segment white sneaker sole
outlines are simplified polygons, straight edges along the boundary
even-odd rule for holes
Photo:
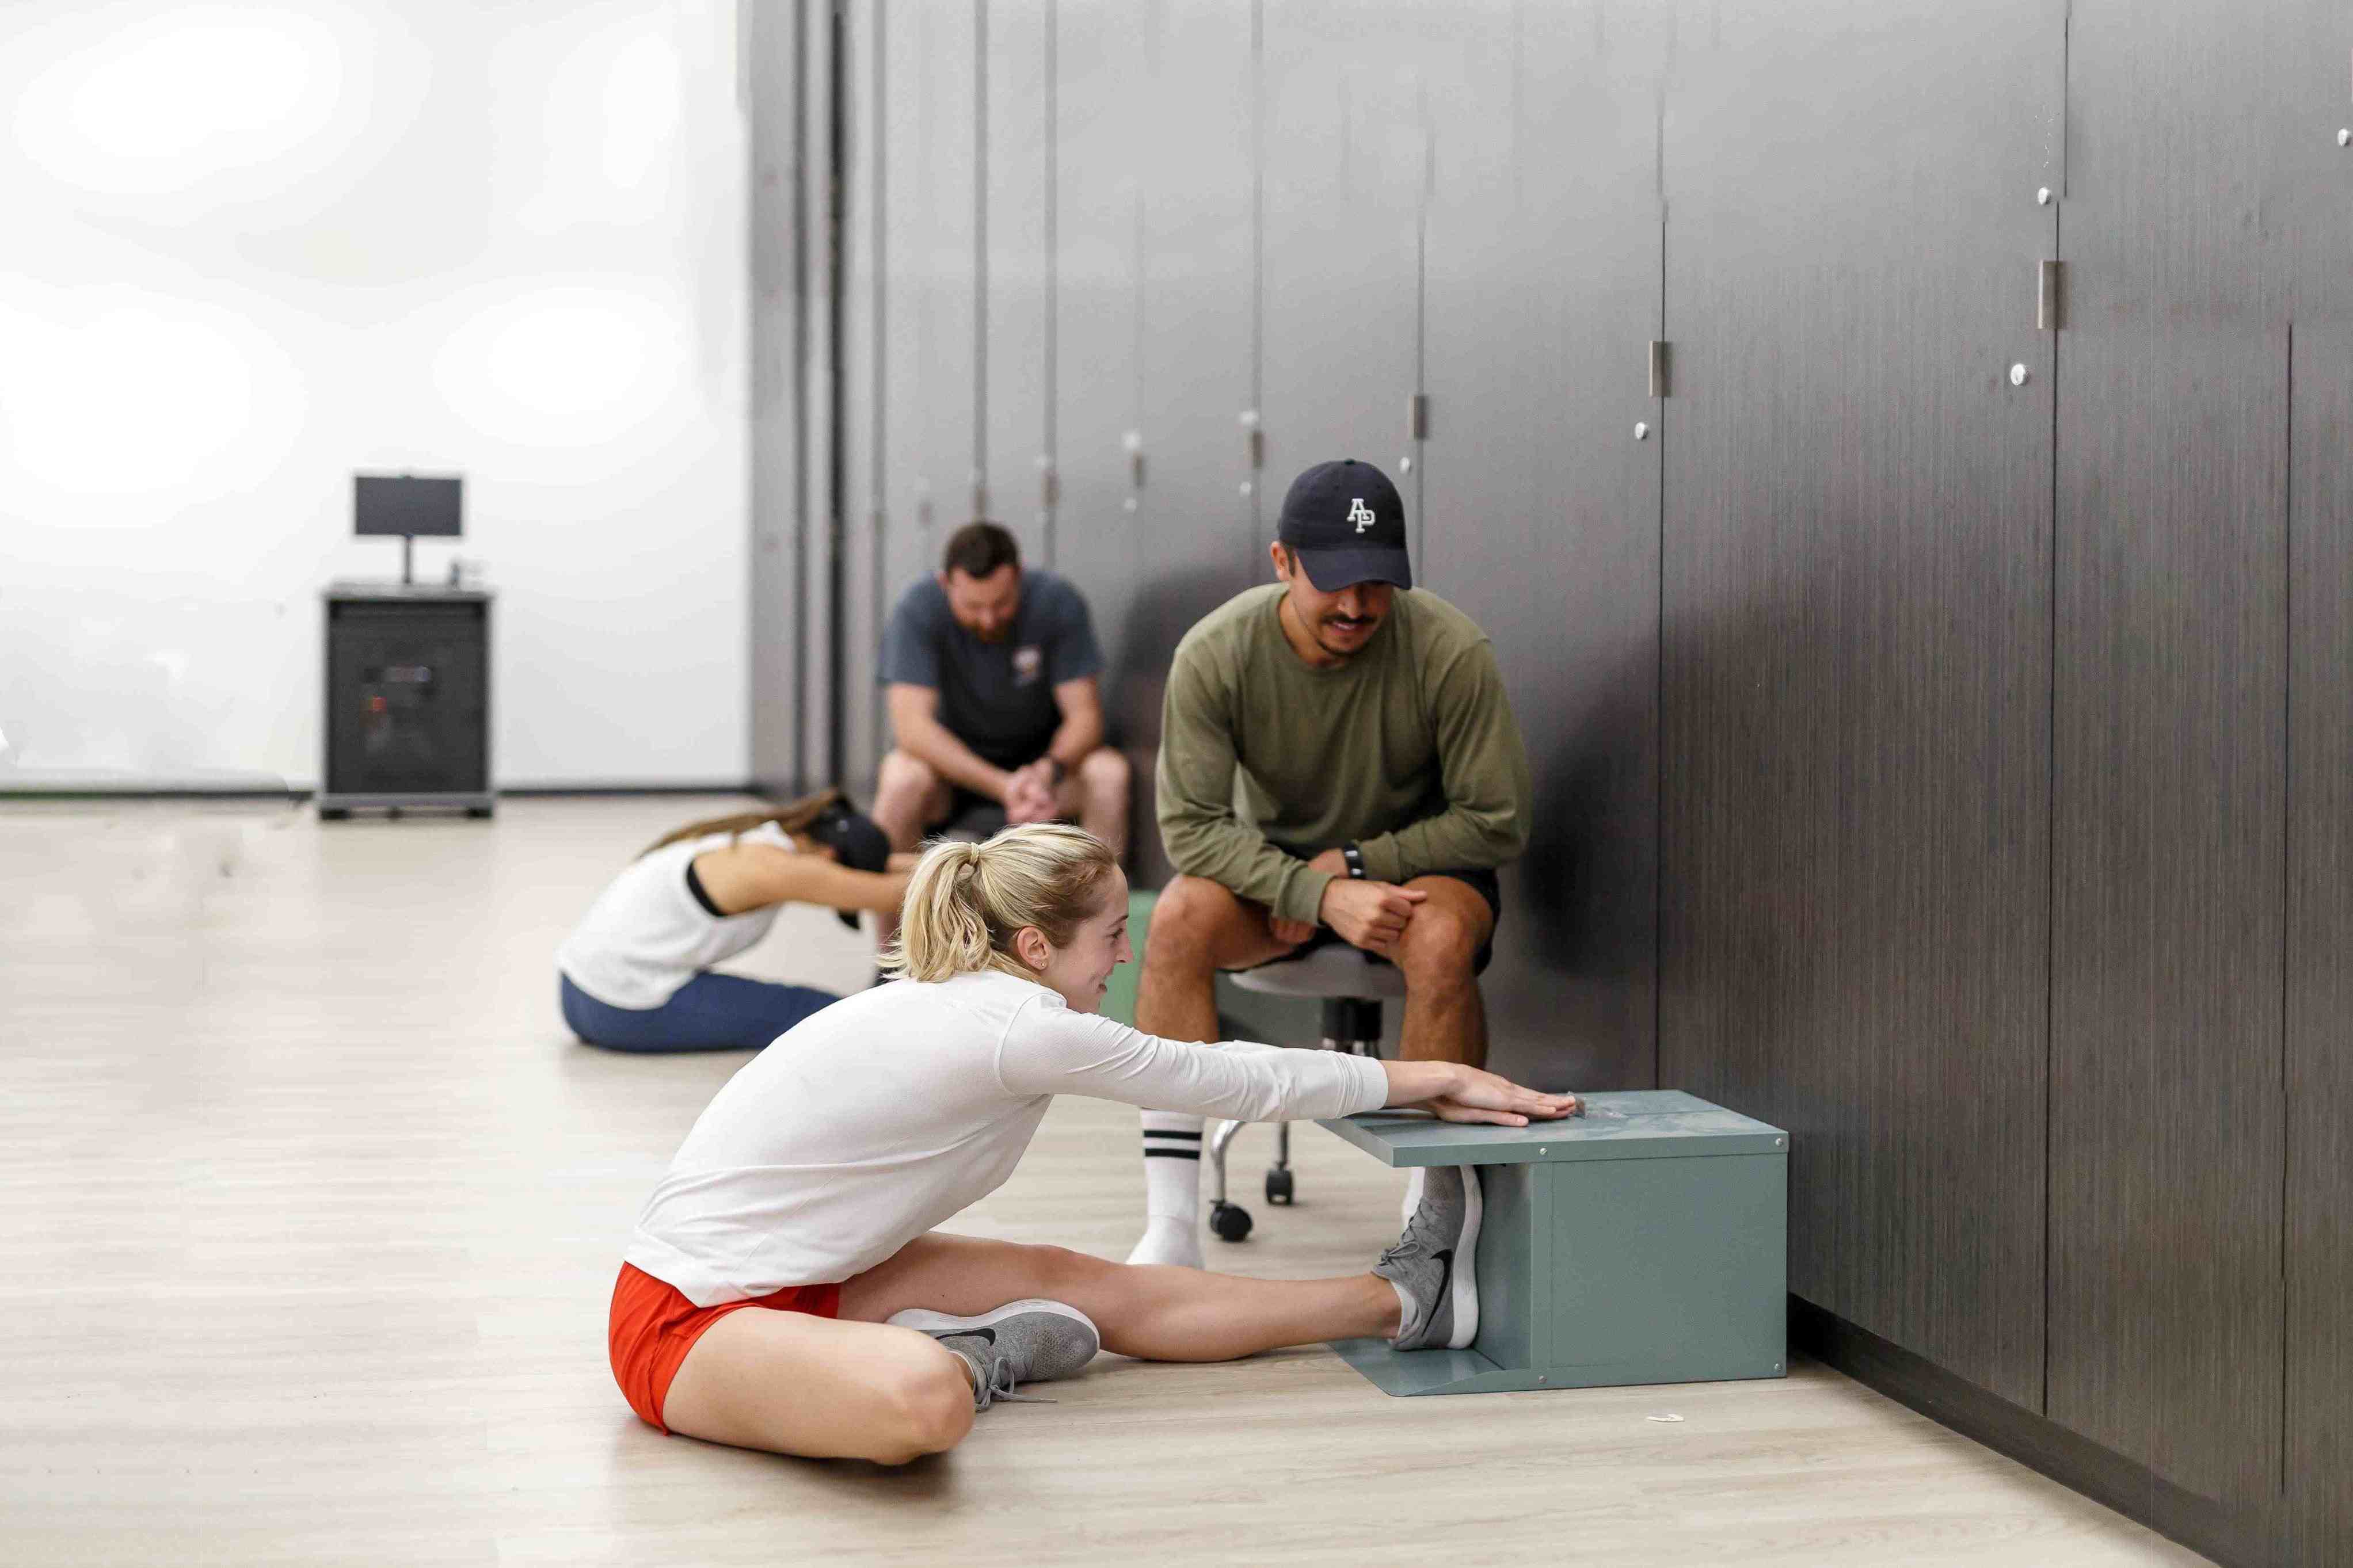
[[[1465,1187],[1465,1222],[1456,1243],[1450,1283],[1453,1310],[1452,1330],[1447,1345],[1451,1349],[1467,1349],[1476,1338],[1479,1325],[1479,1306],[1476,1279],[1476,1248],[1482,1218],[1483,1196],[1477,1166],[1461,1167]]]

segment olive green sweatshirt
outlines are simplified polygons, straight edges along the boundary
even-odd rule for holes
[[[1157,775],[1157,816],[1166,848],[1177,871],[1212,879],[1291,920],[1315,922],[1328,876],[1304,863],[1321,850],[1357,842],[1369,877],[1397,883],[1433,871],[1497,867],[1525,848],[1532,794],[1529,766],[1489,639],[1472,620],[1445,601],[1419,589],[1396,592],[1391,612],[1366,647],[1342,666],[1317,668],[1303,660],[1285,639],[1278,616],[1286,591],[1279,583],[1245,591],[1195,624],[1177,647],[1166,689]]]

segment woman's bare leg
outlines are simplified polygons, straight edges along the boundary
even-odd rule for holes
[[[1143,1359],[1189,1362],[1228,1360],[1274,1348],[1346,1337],[1391,1336],[1398,1331],[1399,1301],[1388,1281],[1369,1274],[1309,1280],[1261,1280],[1181,1268],[1115,1264],[1062,1248],[987,1241],[934,1233],[912,1242],[893,1258],[842,1287],[842,1318],[879,1323],[902,1310],[920,1308],[962,1316],[976,1315],[1018,1299],[1044,1298],[1073,1305],[1095,1321],[1106,1350]]]
[[[964,1361],[926,1334],[874,1322],[845,1321],[756,1307],[732,1312],[712,1324],[689,1352],[670,1389],[661,1414],[670,1431],[718,1443],[814,1458],[858,1458],[895,1465],[955,1446],[969,1429],[974,1416],[974,1389]]]
[[[1392,1286],[1372,1274],[1309,1280],[1268,1281],[1178,1268],[1114,1264],[1071,1250],[933,1234],[912,1242],[892,1258],[842,1286],[839,1321],[757,1308],[733,1312],[712,1326],[690,1351],[669,1391],[662,1415],[671,1431],[719,1443],[815,1458],[860,1458],[893,1465],[955,1447],[973,1425],[973,1388],[963,1360],[927,1335],[883,1321],[910,1307],[969,1317],[1025,1298],[1047,1298],[1076,1307],[1097,1323],[1106,1350],[1143,1359],[1193,1362],[1228,1360],[1282,1346],[1397,1332],[1400,1310]]]

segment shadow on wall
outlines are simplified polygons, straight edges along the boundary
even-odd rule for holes
[[[1175,873],[1165,854],[1156,824],[1155,771],[1166,677],[1176,647],[1189,627],[1239,590],[1242,580],[1231,571],[1198,570],[1165,574],[1139,589],[1109,651],[1105,701],[1109,740],[1127,756],[1133,774],[1130,872],[1134,886],[1162,888]]]
[[[1578,679],[1583,707],[1561,718],[1554,748],[1531,756],[1535,806],[1528,849],[1504,877],[1504,911],[1483,988],[1490,1021],[1492,1067],[1545,1088],[1609,1089],[1656,1088],[1657,825],[1656,650],[1647,644],[1625,649],[1610,670]]]

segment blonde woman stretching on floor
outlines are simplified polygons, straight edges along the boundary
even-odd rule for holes
[[[1467,1344],[1476,1330],[1477,1184],[1458,1169],[1433,1169],[1404,1237],[1367,1273],[1318,1280],[1263,1281],[1173,1267],[1117,1265],[1068,1250],[939,1235],[931,1228],[1005,1182],[1059,1091],[1208,1116],[1273,1121],[1419,1105],[1448,1120],[1517,1125],[1571,1113],[1575,1097],[1542,1094],[1458,1063],[1396,1062],[1256,1045],[1172,1043],[1094,1015],[1114,965],[1128,961],[1126,881],[1104,845],[1074,826],[1029,824],[981,844],[939,843],[923,855],[907,892],[897,964],[903,978],[842,1001],[798,1025],[735,1075],[703,1112],[639,1216],[612,1300],[610,1350],[616,1377],[637,1414],[658,1428],[749,1448],[896,1463],[955,1446],[980,1410],[1017,1384],[1075,1373],[1102,1347],[1141,1359],[1215,1362],[1285,1345],[1378,1334],[1406,1349]]]

